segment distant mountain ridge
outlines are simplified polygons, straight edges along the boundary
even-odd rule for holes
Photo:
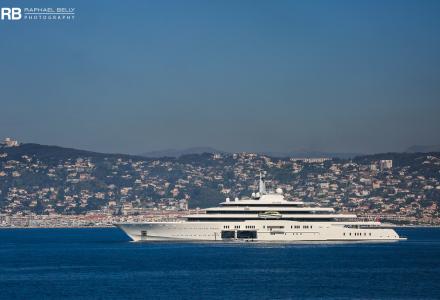
[[[172,149],[160,150],[148,152],[138,155],[111,153],[104,153],[65,147],[50,145],[43,145],[35,143],[25,143],[15,147],[2,147],[0,144],[0,153],[8,153],[8,159],[18,159],[25,155],[31,156],[36,155],[41,159],[63,159],[67,157],[71,158],[80,157],[111,157],[130,158],[136,160],[141,160],[151,158],[178,158],[182,156],[197,154],[210,153],[232,154],[232,153],[220,150],[210,147],[193,147],[185,149]],[[398,152],[377,154],[345,153],[338,153],[314,151],[273,152],[253,152],[249,151],[247,152],[279,158],[287,157],[302,158],[315,158],[320,157],[346,159],[352,159],[365,156],[379,156],[394,154],[398,154]],[[431,145],[429,146],[413,146],[408,148],[404,153],[429,153],[440,152],[440,145]]]
[[[218,150],[211,147],[190,147],[192,148],[180,149],[171,149],[157,150],[144,153],[138,155],[140,156],[148,158],[152,158],[171,157],[176,158],[184,155],[193,154],[214,153],[226,153],[228,152]]]
[[[365,154],[360,153],[335,153],[331,152],[311,151],[295,151],[291,152],[268,152],[260,153],[273,157],[280,157],[278,158],[284,157],[305,158],[319,158],[317,157],[333,158],[348,159],[363,155]]]
[[[281,152],[277,152],[267,151],[263,152],[245,151],[238,151],[241,152],[248,152],[280,158],[286,157],[307,158],[325,157],[330,158],[334,158],[347,159],[352,158],[363,155],[365,154],[360,153],[340,153],[326,152],[310,150],[299,150],[301,151]],[[180,149],[168,149],[152,151],[140,154],[140,156],[150,158],[155,158],[168,157],[177,158],[184,155],[194,154],[213,153],[231,154],[232,152],[223,151],[210,147],[190,147],[192,148]]]
[[[436,144],[438,145],[416,145],[412,146],[405,150],[405,152],[410,153],[425,153],[436,152],[440,152],[440,144]]]

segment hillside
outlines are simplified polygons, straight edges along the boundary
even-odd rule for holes
[[[7,160],[20,160],[24,156],[35,157],[42,161],[61,161],[69,159],[74,159],[83,157],[96,158],[101,158],[110,157],[115,158],[117,157],[127,159],[133,159],[137,160],[142,159],[146,159],[139,156],[135,156],[123,154],[106,154],[102,153],[76,149],[72,148],[67,148],[58,146],[35,144],[37,143],[25,143],[15,147],[6,147],[0,148],[2,152],[7,154]]]
[[[350,210],[360,214],[377,213],[399,216],[410,222],[437,222],[439,214],[440,184],[440,153],[389,153],[361,156],[351,159],[331,159],[322,162],[295,160],[248,153],[214,155],[209,153],[183,155],[177,158],[148,158],[119,154],[106,154],[60,147],[34,144],[24,144],[18,147],[0,147],[0,213],[8,214],[27,213],[47,214],[51,213],[76,214],[94,210],[115,214],[136,213],[149,209],[170,210],[212,206],[226,198],[246,196],[256,189],[256,175],[261,170],[266,171],[274,186],[281,186],[289,198],[315,202],[319,205],[329,205],[341,210]],[[392,160],[392,167],[383,167],[380,160]]]

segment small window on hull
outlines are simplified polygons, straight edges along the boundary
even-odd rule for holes
[[[257,237],[257,232],[255,231],[248,231],[241,230],[237,231],[237,238],[246,239],[256,239]]]
[[[221,234],[221,238],[224,239],[228,239],[235,238],[235,232],[233,231],[222,231]]]

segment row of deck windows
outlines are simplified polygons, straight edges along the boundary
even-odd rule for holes
[[[284,229],[284,226],[267,226],[268,229]],[[245,228],[248,229],[254,229],[257,227],[254,225],[246,225]],[[313,229],[313,226],[311,225],[303,225],[303,229]],[[293,225],[292,224],[291,229],[299,229],[302,227],[298,225]],[[225,225],[224,224],[223,229],[229,229],[230,227],[229,225]],[[235,225],[234,228],[236,229],[240,229],[240,225]],[[267,227],[263,225],[263,229],[265,229]],[[345,233],[344,234],[345,236]]]
[[[308,228],[312,229],[313,227],[312,225],[308,226],[310,225],[303,225],[303,229],[310,229]],[[291,226],[291,229],[296,228],[294,229],[299,229],[302,227],[298,225],[293,225],[295,226]]]
[[[353,233],[353,236],[362,236],[362,234],[363,233]],[[367,234],[365,231],[363,234],[365,236],[367,236]],[[352,234],[350,231],[349,236],[352,236]],[[346,234],[347,233],[343,233],[344,237]],[[371,232],[369,234],[368,232],[369,236],[371,236]]]
[[[254,229],[256,227],[253,225],[248,225],[244,227],[247,229],[252,229],[250,228]],[[223,229],[229,229],[230,227],[229,225],[225,225],[224,224]],[[236,225],[235,224],[234,229],[240,229],[240,225]]]
[[[218,210],[210,210],[206,211],[206,214],[234,214],[253,213],[263,213],[267,211],[268,210],[254,210],[250,211],[249,209],[247,210],[245,209],[245,211],[240,211]],[[328,214],[333,212],[331,211],[277,211],[280,213],[285,215],[298,214]]]
[[[253,220],[259,220],[260,222],[261,218],[256,216],[254,217],[245,217],[229,218],[231,217],[226,218],[216,217],[212,218],[200,217],[187,217],[187,220],[190,221],[202,222],[213,221],[234,222],[239,222]],[[336,221],[334,222],[341,221],[347,221],[347,219],[329,218],[300,218],[287,217],[282,219],[287,221],[308,222],[321,222]]]

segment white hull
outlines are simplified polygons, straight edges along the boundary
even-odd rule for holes
[[[393,241],[404,240],[393,229],[385,228],[346,228],[344,223],[338,222],[302,222],[279,220],[251,220],[253,221],[235,222],[164,222],[134,223],[116,224],[134,241],[221,241],[225,242],[236,241],[271,242],[289,243],[300,242],[335,242],[340,241],[344,242]],[[253,237],[237,237],[242,232],[251,232]],[[226,238],[224,232],[228,232],[229,236]]]

